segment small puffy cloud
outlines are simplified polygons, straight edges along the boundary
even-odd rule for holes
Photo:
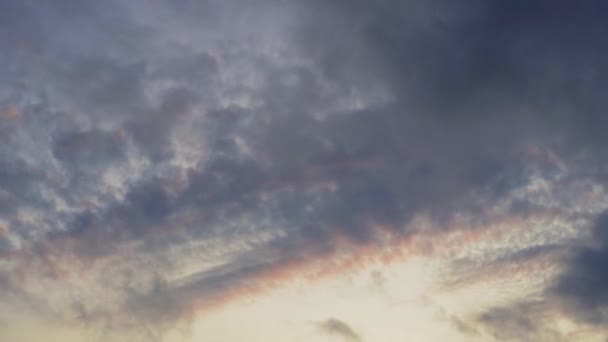
[[[327,334],[339,336],[343,338],[348,341],[362,341],[362,340],[358,333],[355,332],[351,326],[344,322],[338,319],[334,318],[330,318],[325,321],[318,323],[318,327],[325,333]]]

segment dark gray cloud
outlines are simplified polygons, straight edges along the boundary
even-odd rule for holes
[[[334,318],[330,318],[325,321],[319,323],[318,325],[321,330],[327,334],[340,336],[350,341],[362,341],[361,337],[346,323],[338,319]]]
[[[504,307],[498,307],[483,313],[478,317],[478,321],[498,340],[503,341],[565,341],[568,340],[558,332],[538,322],[543,320],[543,315],[546,310],[544,303],[531,301],[518,303]]]
[[[138,242],[139,252],[156,255],[213,237],[235,238],[246,233],[264,233],[279,225],[284,228],[281,236],[225,257],[228,263],[199,273],[183,286],[163,280],[164,266],[154,265],[143,271],[158,274],[148,294],[124,290],[126,307],[151,321],[167,319],[187,310],[180,293],[206,297],[301,259],[304,254],[331,255],[336,234],[360,245],[376,242],[375,226],[385,226],[401,237],[414,233],[407,224],[418,215],[426,215],[443,228],[456,213],[473,213],[481,222],[487,210],[528,184],[533,177],[558,177],[555,162],[529,160],[530,149],[554,152],[570,167],[568,177],[605,181],[607,167],[604,102],[607,44],[604,2],[540,1],[376,1],[316,1],[303,3],[259,0],[252,6],[230,1],[162,2],[26,1],[7,0],[0,3],[0,80],[0,109],[10,108],[12,115],[0,115],[0,188],[0,214],[13,240],[1,235],[0,253],[8,254],[36,248],[42,241],[52,247],[22,256],[54,263],[47,253],[69,254],[94,263]],[[605,243],[596,250],[578,250],[557,291],[594,313],[605,306],[601,260],[605,255]],[[507,314],[514,327],[526,328],[528,321],[516,321],[509,311],[484,315],[487,323]],[[512,212],[524,213],[536,204],[513,202]],[[514,258],[528,258],[548,247],[540,246]],[[339,320],[329,320],[335,331],[342,329]]]
[[[566,312],[572,314],[574,318],[595,324],[604,324],[608,319],[606,312],[608,305],[608,266],[606,262],[608,258],[608,212],[603,212],[596,220],[593,226],[591,240],[588,245],[575,248],[569,257],[565,271],[557,280],[555,285],[550,292],[563,307]]]

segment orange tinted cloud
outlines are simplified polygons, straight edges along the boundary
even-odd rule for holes
[[[427,255],[429,250],[424,247],[426,238],[412,236],[399,240],[378,244],[373,243],[358,245],[347,238],[340,236],[332,236],[336,246],[341,246],[325,254],[313,254],[273,265],[267,267],[247,278],[245,285],[238,285],[221,290],[207,297],[194,291],[184,294],[198,303],[193,309],[197,312],[208,312],[236,301],[252,299],[293,282],[303,281],[310,283],[314,283],[328,279],[335,276],[361,271],[373,266],[386,265],[406,260],[411,257]]]
[[[378,226],[372,228],[377,235],[386,237],[374,242],[359,244],[337,230],[330,237],[334,249],[324,254],[311,253],[303,257],[267,266],[255,273],[248,275],[244,285],[240,284],[219,291],[207,297],[194,289],[185,295],[197,303],[193,309],[198,312],[206,312],[240,300],[249,300],[277,288],[292,282],[304,281],[314,283],[336,276],[364,270],[374,266],[386,266],[418,256],[443,255],[479,243],[499,240],[519,229],[524,229],[535,220],[553,218],[555,213],[551,211],[539,211],[526,217],[514,216],[504,216],[498,218],[484,229],[465,225],[454,227],[455,230],[432,230],[427,233],[410,234],[399,236],[390,228]],[[532,256],[522,263],[512,263],[506,262],[477,270],[470,278],[457,280],[444,287],[438,291],[454,290],[459,287],[503,277],[514,277],[545,270],[554,262],[553,254],[542,254]]]
[[[10,106],[10,107],[0,110],[0,119],[13,120],[20,118],[23,114],[14,106]]]

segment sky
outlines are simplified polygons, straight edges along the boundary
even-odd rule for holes
[[[52,0],[0,0],[0,342],[201,342],[284,342],[605,341],[608,337],[608,36],[607,1],[531,0],[247,0]]]

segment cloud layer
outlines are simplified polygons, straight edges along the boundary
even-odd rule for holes
[[[604,95],[607,47],[604,2],[540,1],[361,1],[186,1],[173,4],[160,1],[4,1],[0,5],[0,215],[0,308],[17,307],[61,324],[84,324],[112,335],[131,334],[161,339],[162,331],[238,299],[253,297],[294,281],[319,279],[365,267],[421,255],[449,260],[445,288],[496,278],[496,269],[526,274],[527,266],[541,260],[557,268],[540,286],[540,299],[523,298],[474,315],[469,321],[487,330],[492,338],[554,338],[558,333],[543,325],[538,304],[582,324],[599,325],[606,321],[606,240],[604,211],[608,203],[604,190],[608,157]],[[324,330],[355,340],[362,340],[347,324],[332,318],[319,325]],[[526,235],[502,239],[520,226],[528,229]],[[531,331],[527,337],[504,335],[512,330]],[[590,231],[597,246],[581,246]],[[473,249],[486,242],[483,258]]]

